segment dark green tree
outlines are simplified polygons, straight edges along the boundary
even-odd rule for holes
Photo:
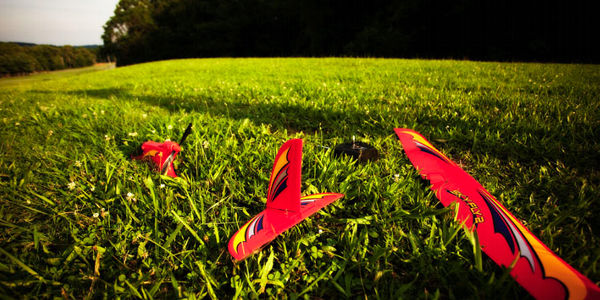
[[[149,34],[154,30],[154,22],[152,18],[153,2],[149,0],[121,0],[117,5],[113,15],[104,26],[104,33],[102,37],[104,44],[104,53],[109,53],[114,55],[118,58],[117,63],[123,65],[150,60],[152,51],[147,42]]]
[[[69,68],[89,66],[95,63],[95,55],[87,49],[80,47],[65,46],[61,47],[46,45],[31,45],[23,46],[13,43],[0,43],[0,73],[2,76],[9,75],[24,74],[36,71],[49,71]]]
[[[231,56],[346,56],[450,58],[484,60],[573,61],[600,62],[600,49],[590,40],[599,33],[600,19],[595,17],[590,4],[577,0],[568,3],[512,0],[494,2],[470,0],[445,1],[435,0],[374,0],[370,1],[348,0],[276,0],[121,0],[117,6],[115,14],[105,25],[103,55],[114,55],[119,65],[171,58]]]

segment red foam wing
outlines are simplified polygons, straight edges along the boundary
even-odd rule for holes
[[[537,299],[599,299],[600,289],[586,277],[580,273],[555,254],[535,236],[478,182],[438,150],[421,135],[414,130],[397,128],[395,130],[407,156],[424,179],[428,179],[432,185],[432,189],[445,207],[453,203],[458,203],[458,220],[468,228],[476,231],[483,251],[497,264],[507,268],[516,261],[510,273],[515,280]]]
[[[302,140],[296,139],[287,142],[281,147],[276,157],[267,195],[267,207],[244,225],[233,235],[228,244],[229,253],[237,260],[242,260],[249,256],[282,233],[316,212],[327,205],[344,196],[343,194],[331,193],[322,193],[300,197],[302,146]]]
[[[395,130],[409,159],[424,179],[429,180],[438,199],[446,206],[458,202],[458,220],[477,233],[482,250],[499,265],[509,268],[513,262],[517,261],[509,274],[536,299],[600,299],[600,289],[587,278],[556,255],[535,236],[496,199],[473,178],[438,150],[420,134],[413,130],[396,128]]]

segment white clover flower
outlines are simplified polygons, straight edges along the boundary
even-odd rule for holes
[[[76,160],[74,164],[76,167],[81,167],[82,165],[80,161],[78,160]]]
[[[136,132],[131,132],[129,133],[128,134],[128,135],[134,137],[138,135],[138,133]]]
[[[397,181],[399,180],[400,174],[394,174],[394,181],[398,182]]]
[[[99,216],[99,214],[100,213],[97,212],[93,213],[93,217],[96,218],[100,217]]]
[[[168,125],[167,128],[169,130],[173,129],[173,126],[172,125]]]
[[[318,231],[319,234],[323,233],[323,231],[324,230],[320,229]]]
[[[136,201],[135,197],[134,199],[134,194],[130,192],[128,192],[126,196],[126,199],[129,201]]]
[[[69,185],[67,185],[70,190],[71,190],[75,189],[76,185],[76,183],[72,181],[69,183],[67,184]]]
[[[166,188],[165,187],[165,184],[160,184],[159,188],[160,187],[162,189]]]
[[[204,149],[205,147],[205,149],[209,148],[210,145],[208,141],[203,141],[202,145]]]

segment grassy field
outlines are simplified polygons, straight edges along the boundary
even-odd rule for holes
[[[504,270],[485,257],[481,266],[468,236],[453,219],[453,213],[442,207],[407,159],[393,131],[394,126],[416,129],[477,179],[550,248],[593,281],[600,281],[600,66],[573,65],[333,58],[329,59],[212,59],[163,61],[95,72],[44,75],[44,80],[21,80],[19,84],[0,83],[0,294],[17,297],[30,296],[76,298],[128,297],[147,298],[254,298],[259,296],[299,298],[340,297],[363,298],[504,298],[529,296]],[[268,180],[277,148],[289,138],[304,138],[303,193],[343,192],[346,196],[276,239],[261,252],[240,263],[234,263],[226,248],[230,235],[264,207]],[[195,127],[175,165],[182,178],[175,180],[157,175],[145,164],[129,160],[144,140],[178,140],[189,121]],[[377,146],[382,159],[365,165],[335,156],[327,148],[354,137]]]
[[[13,87],[22,85],[25,86],[32,84],[35,82],[42,81],[55,80],[59,78],[66,77],[71,77],[77,75],[85,74],[85,73],[111,69],[115,67],[115,63],[98,63],[92,66],[80,68],[74,68],[56,71],[50,71],[40,72],[26,76],[17,76],[4,78],[0,78],[0,88],[5,87]]]

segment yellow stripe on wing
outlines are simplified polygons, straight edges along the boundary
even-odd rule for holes
[[[400,132],[405,133],[411,135],[415,141],[429,148],[429,150],[433,151],[449,162],[449,163],[454,164],[450,159],[437,149],[427,140],[419,134],[416,133],[412,131],[402,131]]]
[[[336,194],[330,193],[324,193],[322,194],[314,194],[301,197],[301,200],[321,199],[328,196],[334,195]]]
[[[238,252],[238,245],[241,243],[246,241],[246,234],[248,226],[252,223],[252,221],[258,217],[258,215],[249,220],[244,226],[243,226],[237,231],[233,239],[233,249],[237,254]]]

